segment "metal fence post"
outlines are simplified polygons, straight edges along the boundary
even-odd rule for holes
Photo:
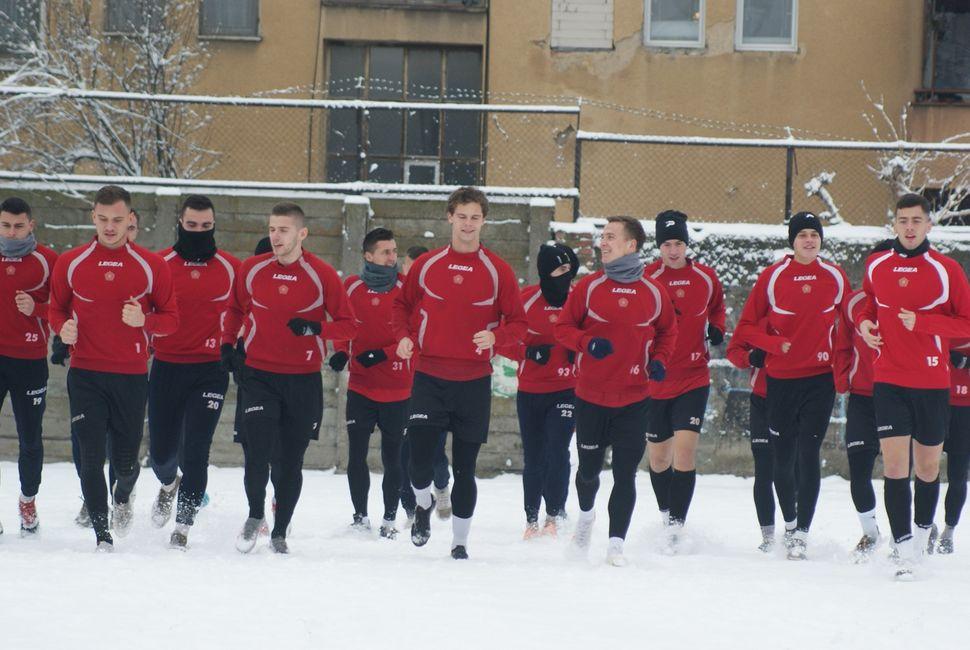
[[[786,148],[786,181],[785,198],[784,219],[786,223],[791,218],[792,205],[793,177],[795,150],[791,145]]]

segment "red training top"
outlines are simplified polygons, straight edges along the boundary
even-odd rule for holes
[[[51,276],[57,257],[54,251],[39,244],[34,251],[22,258],[0,257],[0,356],[22,359],[46,359],[48,337],[48,304],[50,293]],[[35,301],[34,312],[28,316],[18,310],[15,300],[18,292],[25,292]]]
[[[860,289],[849,294],[843,306],[840,322],[837,331],[837,342],[833,367],[837,392],[871,396],[873,388],[873,362],[876,355],[875,351],[866,344],[857,328],[866,304],[865,293]]]

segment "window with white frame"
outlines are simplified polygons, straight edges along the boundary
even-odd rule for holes
[[[704,32],[705,0],[645,0],[645,41],[648,46],[675,47],[702,47],[704,43]]]
[[[258,36],[259,0],[202,0],[200,12],[199,34],[203,36],[254,37]]]
[[[797,24],[798,0],[737,0],[736,35],[736,48],[742,50],[797,51]]]

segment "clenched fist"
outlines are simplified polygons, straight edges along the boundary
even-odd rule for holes
[[[33,314],[35,307],[35,301],[30,295],[22,291],[16,291],[15,302],[18,310],[25,315],[29,316]]]
[[[64,344],[69,345],[76,345],[78,338],[77,322],[73,319],[68,319],[63,325],[59,333],[60,336]]]
[[[136,328],[145,326],[145,315],[139,302],[133,298],[129,298],[123,307],[122,314],[122,320],[125,324]]]

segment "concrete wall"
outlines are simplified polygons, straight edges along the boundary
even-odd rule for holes
[[[306,248],[321,256],[345,276],[359,272],[361,266],[360,243],[366,230],[381,226],[393,229],[400,250],[419,244],[432,248],[446,244],[450,239],[443,198],[409,199],[348,197],[315,193],[280,196],[225,194],[202,190],[213,198],[217,211],[217,241],[221,247],[242,258],[250,256],[257,241],[265,235],[270,206],[281,200],[296,200],[307,211],[310,234]],[[493,201],[485,234],[486,245],[496,250],[512,265],[522,282],[537,281],[529,263],[530,253],[548,238],[548,225],[554,211],[550,202]],[[94,236],[90,226],[90,208],[85,198],[68,198],[44,189],[19,188],[0,187],[0,195],[18,194],[33,205],[39,241],[61,252]],[[324,418],[319,441],[311,445],[306,457],[307,467],[344,469],[348,450],[342,416],[347,374],[337,375],[324,366]],[[138,243],[157,251],[173,243],[180,195],[176,190],[133,191],[134,207],[141,217]],[[488,446],[482,452],[480,467],[485,474],[522,466],[514,400],[497,396],[493,401],[492,432]],[[70,460],[69,421],[65,381],[66,371],[59,366],[52,366],[44,431],[47,461]],[[232,421],[235,405],[235,386],[229,392],[212,448],[212,463],[219,465],[241,465],[242,455],[239,446],[232,443]],[[0,459],[16,459],[17,439],[9,405],[0,416]],[[375,468],[381,465],[376,449],[369,459]]]

